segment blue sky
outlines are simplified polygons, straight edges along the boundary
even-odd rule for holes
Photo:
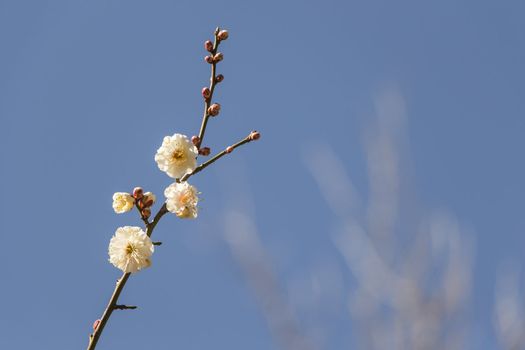
[[[493,326],[494,292],[502,264],[509,261],[519,269],[524,266],[525,227],[524,210],[525,52],[525,4],[521,1],[258,1],[18,1],[0,0],[0,119],[1,123],[0,154],[4,200],[0,202],[4,248],[0,258],[5,268],[0,296],[2,302],[0,347],[12,349],[77,349],[85,346],[92,321],[100,315],[120,272],[107,262],[107,244],[117,226],[141,224],[133,214],[116,216],[111,209],[111,194],[140,185],[160,196],[170,179],[157,169],[153,157],[164,136],[178,132],[190,135],[197,133],[202,111],[201,87],[208,83],[209,72],[202,45],[218,24],[232,33],[222,48],[226,58],[219,68],[226,78],[217,91],[216,100],[222,104],[221,116],[211,121],[206,141],[214,151],[236,141],[253,129],[261,130],[262,141],[244,147],[192,180],[204,197],[198,221],[183,221],[167,216],[159,225],[154,236],[165,243],[155,252],[153,268],[133,276],[122,297],[124,303],[140,305],[138,310],[114,314],[98,348],[207,349],[278,349],[256,293],[223,237],[228,208],[238,207],[250,213],[285,301],[291,298],[289,282],[325,264],[345,272],[340,295],[330,298],[328,311],[313,315],[296,310],[299,324],[307,330],[322,329],[318,348],[343,349],[356,345],[356,331],[346,305],[346,294],[352,291],[353,281],[331,237],[337,221],[309,170],[310,150],[320,144],[332,149],[362,198],[368,198],[367,145],[378,116],[377,101],[391,90],[403,103],[403,130],[399,135],[403,160],[400,174],[410,207],[426,212],[441,211],[454,216],[473,243],[473,279],[465,314],[469,325],[465,348],[492,349],[498,344]]]

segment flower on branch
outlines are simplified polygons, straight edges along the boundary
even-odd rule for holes
[[[171,178],[179,178],[195,169],[196,165],[196,158],[198,154],[198,150],[185,135],[179,134],[175,134],[172,136],[166,136],[163,140],[161,147],[156,151],[155,160],[160,170],[165,171]]]
[[[118,192],[113,194],[113,208],[115,212],[119,214],[124,213],[129,211],[133,208],[135,201],[134,203],[134,198],[128,193],[120,192]]]
[[[151,265],[151,256],[154,251],[154,247],[151,240],[140,227],[124,226],[126,227],[119,227],[110,241],[109,248],[109,261],[116,267],[120,269],[125,273],[133,273],[143,269]]]
[[[93,332],[89,338],[88,350],[94,350],[107,322],[115,309],[131,309],[136,307],[116,304],[120,295],[131,273],[135,273],[151,265],[151,257],[154,251],[154,245],[160,245],[160,241],[153,243],[150,238],[160,219],[168,212],[173,213],[180,218],[188,218],[195,219],[198,214],[199,191],[187,182],[190,177],[195,175],[238,147],[260,138],[260,134],[256,131],[251,132],[248,136],[233,144],[201,164],[197,167],[197,156],[209,156],[212,150],[204,144],[204,138],[209,118],[219,115],[222,106],[213,99],[216,85],[224,80],[224,74],[216,74],[217,64],[224,59],[224,55],[218,51],[220,43],[229,37],[228,31],[217,27],[214,33],[214,42],[207,40],[204,45],[207,52],[205,60],[211,68],[210,85],[202,88],[201,93],[204,100],[204,110],[199,133],[190,139],[186,136],[178,133],[164,138],[154,157],[159,169],[176,181],[163,191],[166,198],[165,204],[153,215],[151,209],[157,198],[152,192],[144,192],[143,187],[135,187],[131,193],[116,192],[113,196],[113,208],[116,213],[124,213],[136,207],[144,224],[145,231],[139,227],[126,226],[118,228],[109,243],[108,251],[109,255],[109,262],[125,273],[118,281],[109,302],[101,318],[95,321],[93,325]]]
[[[174,183],[165,189],[164,193],[167,199],[166,202],[167,209],[181,218],[196,218],[198,213],[197,203],[198,203],[197,189],[193,186],[186,182]]]

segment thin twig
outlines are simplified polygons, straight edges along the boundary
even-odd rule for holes
[[[252,132],[250,135],[235,144],[228,147],[205,162],[196,167],[193,171],[184,175],[179,181],[180,182],[186,181],[190,177],[196,174],[204,169],[225,155],[232,152],[236,148],[242,145],[250,142],[256,140],[252,136]]]
[[[203,117],[198,137],[200,138],[196,146],[199,149],[202,144],[204,137],[208,120],[210,117],[208,110],[211,104],[215,87],[217,82],[216,79],[216,66],[218,62],[214,61],[211,65],[210,87],[209,85],[210,94],[209,97],[205,99]],[[212,51],[210,53],[211,57],[214,57],[221,41],[218,37],[220,30],[218,26],[214,33],[214,42]]]

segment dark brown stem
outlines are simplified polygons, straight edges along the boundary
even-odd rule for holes
[[[120,279],[118,280],[114,291],[98,325],[94,331],[90,336],[89,342],[87,350],[93,350],[96,346],[99,339],[113,311],[115,310],[117,301],[126,283],[130,276],[130,273],[124,273]]]

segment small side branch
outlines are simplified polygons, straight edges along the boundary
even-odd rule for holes
[[[190,177],[196,174],[215,162],[227,154],[231,153],[232,151],[241,146],[252,141],[259,140],[260,136],[259,132],[253,130],[247,137],[236,143],[228,147],[224,150],[198,166],[190,173],[185,174],[179,181],[180,182],[186,181]]]
[[[120,305],[116,305],[115,304],[114,309],[121,310],[133,309],[137,309],[137,306]]]

